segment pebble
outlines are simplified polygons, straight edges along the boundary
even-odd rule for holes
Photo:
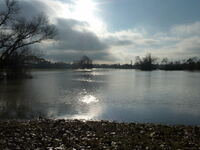
[[[123,149],[127,150],[132,149],[140,150],[163,149],[200,149],[200,126],[171,126],[150,124],[120,123],[105,121],[91,121],[69,120],[57,120],[39,119],[41,120],[21,121],[0,121],[0,150],[24,149],[29,150],[41,150],[45,149],[50,150],[86,150],[90,149],[94,150],[101,149]]]

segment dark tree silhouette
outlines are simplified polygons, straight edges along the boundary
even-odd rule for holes
[[[163,58],[161,62],[161,65],[165,65],[168,64],[169,61],[168,58]]]
[[[192,70],[190,71],[195,70],[200,70],[200,59],[199,59],[196,57],[191,57],[193,58],[189,58],[185,60],[179,61],[168,61],[164,63],[162,63],[159,65],[159,69],[164,70]]]
[[[92,60],[87,56],[82,56],[82,58],[78,61],[74,62],[73,66],[75,67],[73,68],[78,68],[85,69],[85,68],[89,69],[93,67],[92,62]]]
[[[155,65],[157,58],[151,56],[151,54],[147,54],[144,58],[141,59],[138,55],[136,58],[136,60],[135,65],[136,69],[147,70],[147,71],[156,69],[156,63]]]
[[[20,9],[16,0],[5,0],[5,8],[6,9],[0,10],[0,67],[4,69],[4,71],[9,69],[10,70],[14,65],[15,67],[18,63],[21,64],[17,66],[22,66],[23,62],[27,61],[27,60],[31,54],[29,50],[31,45],[42,42],[42,41],[50,39],[53,39],[56,34],[56,30],[55,30],[54,26],[50,25],[46,16],[42,15],[42,14],[32,18],[32,19],[28,20],[24,18],[20,18],[19,13]],[[20,61],[23,59],[25,61]]]

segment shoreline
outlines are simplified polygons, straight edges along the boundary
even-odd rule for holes
[[[70,150],[93,149],[91,150],[100,149],[116,149],[125,150],[138,149],[138,150],[149,149],[200,149],[200,126],[171,125],[165,125],[149,123],[121,123],[105,121],[96,121],[74,120],[59,120],[42,119],[38,120],[20,121],[12,120],[4,121],[0,121],[0,149],[5,149],[9,150],[16,149],[35,149],[40,150],[46,149],[50,150],[54,149],[61,150]]]

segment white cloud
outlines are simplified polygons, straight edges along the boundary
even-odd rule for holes
[[[171,30],[171,32],[175,34],[183,37],[196,35],[200,35],[200,23],[198,20],[197,22],[189,24],[177,25],[173,26]]]
[[[150,52],[154,55],[161,57],[170,57],[177,58],[193,56],[200,56],[200,21],[188,24],[174,25],[168,32],[160,33],[155,33],[150,35],[147,31],[135,28],[113,32],[109,31],[105,22],[101,19],[97,4],[92,2],[91,0],[87,0],[87,3],[82,3],[82,1],[78,0],[67,2],[55,0],[21,0],[24,14],[28,17],[43,11],[48,15],[52,23],[56,24],[60,33],[60,38],[57,44],[46,46],[45,49],[48,49],[48,58],[60,61],[60,60],[64,61],[68,59],[73,59],[83,54],[89,55],[98,62],[102,61],[107,62],[112,61],[112,63],[117,62],[126,63],[134,59],[135,56],[139,55],[143,55]],[[85,6],[90,4],[91,8],[87,10]]]

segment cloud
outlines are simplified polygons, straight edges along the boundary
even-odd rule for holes
[[[104,43],[100,41],[96,34],[86,30],[80,31],[75,29],[74,27],[78,25],[79,26],[87,26],[87,24],[86,23],[70,19],[59,19],[61,18],[57,19],[57,23],[56,25],[59,32],[60,41],[58,43],[57,48],[66,50],[68,49],[72,50],[71,49],[79,51],[98,51],[105,50],[108,46]]]
[[[171,32],[174,34],[179,35],[183,37],[189,36],[200,35],[200,21],[196,21],[198,22],[190,23],[191,24],[176,25],[172,27]]]
[[[85,55],[87,54],[91,59],[97,61],[95,62],[102,63],[112,61],[117,61],[118,58],[117,58],[113,56],[109,53],[103,51],[97,52],[86,53],[82,52],[78,52],[74,50],[61,51],[59,50],[52,50],[51,52],[47,52],[45,55],[45,57],[48,59],[52,59],[50,60],[56,61],[61,60],[59,61],[74,62],[72,61],[77,60],[81,58],[81,56]]]
[[[106,56],[110,56],[109,52],[105,50],[109,49],[109,45],[102,40],[96,33],[96,32],[92,30],[90,23],[86,21],[76,19],[72,11],[74,3],[70,1],[66,2],[62,1],[44,0],[43,1],[37,0],[31,0],[33,1],[25,0],[20,0],[19,3],[20,9],[21,7],[20,15],[28,19],[41,13],[45,14],[56,27],[58,32],[57,41],[52,43],[45,42],[40,45],[34,46],[44,51],[44,53],[48,55],[48,58],[52,60],[65,61],[74,59],[84,54],[94,56],[96,55],[95,59],[99,60],[104,59],[104,55]],[[47,59],[47,56],[43,56],[46,57]]]
[[[31,18],[39,14],[49,12],[47,13],[52,12],[49,10],[51,9],[46,6],[48,5],[44,5],[46,4],[40,1],[34,0],[36,1],[21,1],[18,3],[20,7],[20,15],[26,18],[27,19]],[[48,15],[50,15],[49,13]]]
[[[200,55],[200,37],[198,36],[193,36],[195,37],[190,37],[183,40],[176,44],[177,49],[178,49],[185,52],[190,53],[195,53],[199,55]]]
[[[200,22],[199,21],[192,23],[188,24],[184,24],[172,26],[168,33],[163,33],[158,36],[157,37],[161,44],[159,48],[153,51],[157,54],[162,57],[162,55],[178,59],[192,57],[196,57],[194,56],[200,57]]]
[[[168,31],[150,34],[145,28],[136,28],[128,29],[112,32],[107,29],[107,25],[97,16],[93,16],[94,14],[87,16],[83,14],[79,16],[74,1],[68,0],[63,1],[59,0],[20,0],[21,11],[21,15],[27,18],[31,18],[36,15],[42,13],[46,14],[49,18],[51,23],[55,25],[58,31],[57,41],[51,42],[46,42],[36,46],[43,50],[46,55],[43,57],[57,61],[66,61],[70,62],[79,58],[83,55],[87,55],[97,62],[107,62],[116,63],[120,62],[125,63],[129,62],[129,60],[133,60],[136,55],[144,55],[149,52],[159,57],[170,57],[176,58],[194,56],[200,56],[200,21],[198,21],[188,24],[173,25]]]
[[[126,30],[125,30],[112,33],[113,32],[107,32],[107,34],[103,37],[105,42],[109,45],[116,47],[120,46],[129,47],[136,48],[134,47],[143,46],[151,46],[157,44],[158,41],[157,40],[147,36],[142,31],[135,29],[132,30],[130,29]]]
[[[107,31],[106,27],[100,23],[103,27],[103,29],[97,32],[92,26],[90,21],[86,20],[77,19],[75,15],[75,18],[72,11],[74,3],[58,1],[48,0],[41,1],[37,0],[27,1],[29,0],[21,0],[20,3],[21,9],[21,13],[25,18],[30,18],[41,13],[45,13],[50,19],[51,23],[55,24],[59,34],[58,33],[57,42],[49,43],[43,43],[43,45],[38,45],[36,46],[43,50],[46,55],[45,57],[52,60],[65,61],[71,61],[82,55],[86,55],[91,56],[94,60],[99,61],[117,61],[116,57],[113,52],[115,50],[111,47],[118,47],[129,46],[134,44],[133,40],[140,36],[139,34],[130,30],[113,33]],[[94,23],[99,23],[96,19]],[[144,42],[149,42],[148,40]],[[142,43],[142,40],[139,41]]]

